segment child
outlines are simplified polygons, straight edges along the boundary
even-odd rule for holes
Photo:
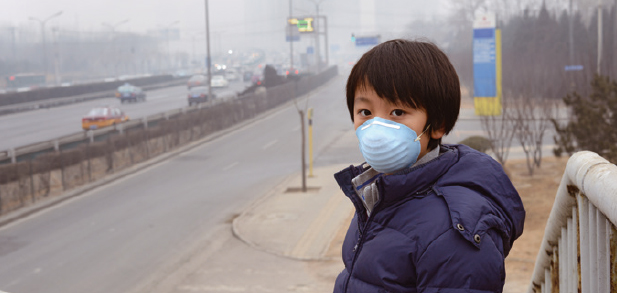
[[[345,267],[336,280],[334,292],[360,293],[365,292],[502,292],[505,278],[504,259],[508,254],[514,241],[522,234],[525,214],[521,199],[500,165],[489,156],[462,145],[441,145],[441,138],[452,130],[459,114],[460,92],[458,77],[446,55],[431,43],[397,39],[382,43],[364,54],[351,71],[346,88],[347,104],[359,142],[359,146],[366,163],[359,166],[352,166],[335,174],[336,181],[355,206],[356,212],[344,241],[342,254]]]

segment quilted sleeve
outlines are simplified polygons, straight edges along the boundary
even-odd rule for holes
[[[446,293],[473,293],[502,292],[505,279],[504,259],[498,245],[493,241],[495,235],[485,234],[484,238],[480,240],[479,248],[470,243],[465,239],[455,229],[449,229],[429,244],[424,252],[417,258],[417,284],[418,292],[431,293],[435,292]],[[490,234],[495,233],[491,229]]]

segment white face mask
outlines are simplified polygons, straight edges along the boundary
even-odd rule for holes
[[[416,132],[403,124],[377,117],[363,123],[356,131],[359,142],[359,146],[363,156],[367,163],[374,169],[382,173],[392,173],[410,167],[416,162],[421,151],[421,147],[420,138],[424,132],[417,136]]]

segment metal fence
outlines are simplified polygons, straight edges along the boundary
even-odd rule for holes
[[[584,151],[576,153],[569,159],[548,220],[540,250],[537,257],[531,282],[528,293],[546,293],[553,292],[576,293],[594,293],[617,292],[617,232],[615,224],[617,220],[617,167],[593,152]]]

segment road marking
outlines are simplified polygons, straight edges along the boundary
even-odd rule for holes
[[[298,126],[294,128],[291,130],[294,132],[300,130],[301,126]]]
[[[262,150],[265,150],[278,142],[278,140],[276,139],[272,141],[263,146],[262,145]]]
[[[224,171],[226,171],[230,169],[239,164],[238,162],[235,162],[231,164],[222,169]]]

